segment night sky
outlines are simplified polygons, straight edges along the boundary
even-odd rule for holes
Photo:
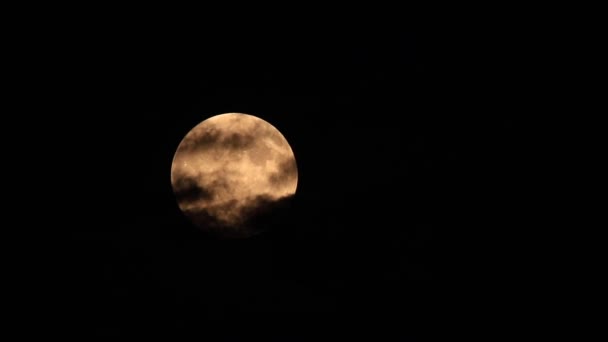
[[[154,23],[92,28],[67,43],[74,51],[69,60],[76,117],[67,119],[85,153],[74,150],[79,172],[76,190],[86,201],[75,200],[66,252],[70,256],[57,280],[64,285],[62,304],[68,313],[65,329],[87,336],[190,337],[212,341],[268,340],[273,341],[313,341],[329,336],[333,341],[369,334],[370,341],[427,340],[438,333],[450,335],[443,324],[458,312],[451,303],[460,302],[471,292],[461,254],[481,237],[471,237],[469,214],[472,210],[468,184],[495,164],[472,168],[468,148],[480,143],[478,131],[495,140],[509,128],[507,120],[483,121],[484,104],[489,101],[481,73],[470,74],[466,67],[477,57],[451,33],[428,26],[389,25],[375,28],[338,26],[318,33],[310,29],[227,30],[188,23]],[[299,182],[294,202],[271,221],[271,230],[247,240],[218,240],[202,234],[179,210],[169,182],[172,157],[180,141],[192,127],[209,117],[230,111],[256,115],[278,128],[292,146],[298,164]]]

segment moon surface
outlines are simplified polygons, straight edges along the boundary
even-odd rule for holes
[[[171,171],[171,183],[180,209],[195,225],[207,232],[224,237],[247,237],[264,230],[259,217],[266,217],[289,201],[295,195],[298,179],[297,165],[293,151],[284,136],[271,124],[253,115],[238,113],[227,113],[214,116],[201,122],[188,132],[179,145],[173,159]]]

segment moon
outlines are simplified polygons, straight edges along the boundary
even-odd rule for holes
[[[260,224],[260,217],[266,217],[289,201],[295,195],[298,181],[298,171],[294,154],[285,137],[271,124],[253,115],[240,113],[226,113],[211,117],[203,121],[190,130],[181,141],[173,158],[171,170],[171,183],[179,208],[190,220],[196,226],[206,232],[222,237],[248,237],[265,230],[264,224]]]

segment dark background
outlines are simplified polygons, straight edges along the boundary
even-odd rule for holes
[[[180,22],[126,22],[102,22],[61,41],[67,52],[60,58],[70,77],[64,94],[74,115],[65,115],[69,167],[64,172],[74,191],[74,201],[65,208],[69,233],[64,260],[55,278],[60,285],[64,330],[84,336],[194,337],[209,340],[315,340],[321,337],[354,338],[368,332],[373,340],[430,340],[438,334],[450,335],[454,325],[469,327],[476,324],[464,318],[487,282],[482,266],[470,271],[471,251],[480,245],[492,250],[493,242],[473,225],[482,221],[486,228],[501,229],[503,222],[491,213],[494,205],[487,194],[509,186],[486,175],[498,169],[503,175],[510,165],[495,160],[508,157],[509,146],[502,140],[511,130],[507,102],[498,99],[491,79],[501,74],[487,58],[491,53],[481,41],[470,42],[448,27],[430,25],[337,25],[331,28],[240,27],[233,30]],[[290,143],[298,162],[299,180],[296,198],[287,212],[279,213],[270,232],[245,240],[212,240],[194,228],[178,209],[170,184],[170,168],[174,151],[185,134],[203,119],[226,112],[255,114],[278,128]]]

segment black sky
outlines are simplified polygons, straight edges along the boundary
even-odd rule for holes
[[[88,336],[187,336],[209,340],[235,340],[262,337],[271,340],[314,340],[328,328],[332,336],[357,336],[365,330],[380,340],[423,340],[440,331],[447,312],[454,313],[453,300],[460,302],[466,266],[460,264],[471,233],[463,214],[472,211],[468,183],[496,165],[471,168],[468,148],[477,144],[480,134],[497,140],[508,128],[508,121],[481,116],[493,94],[484,85],[485,74],[467,70],[481,49],[469,47],[448,31],[428,26],[340,27],[317,33],[312,30],[213,30],[192,24],[100,25],[69,41],[70,93],[76,114],[64,121],[78,143],[71,161],[77,193],[83,201],[69,206],[70,232],[66,254],[71,256],[60,272],[69,324],[65,326]],[[216,240],[201,233],[180,213],[170,186],[170,163],[179,142],[190,129],[208,117],[230,111],[257,115],[279,129],[290,143],[298,163],[299,181],[297,195],[289,208],[271,220],[272,231],[247,240]]]

